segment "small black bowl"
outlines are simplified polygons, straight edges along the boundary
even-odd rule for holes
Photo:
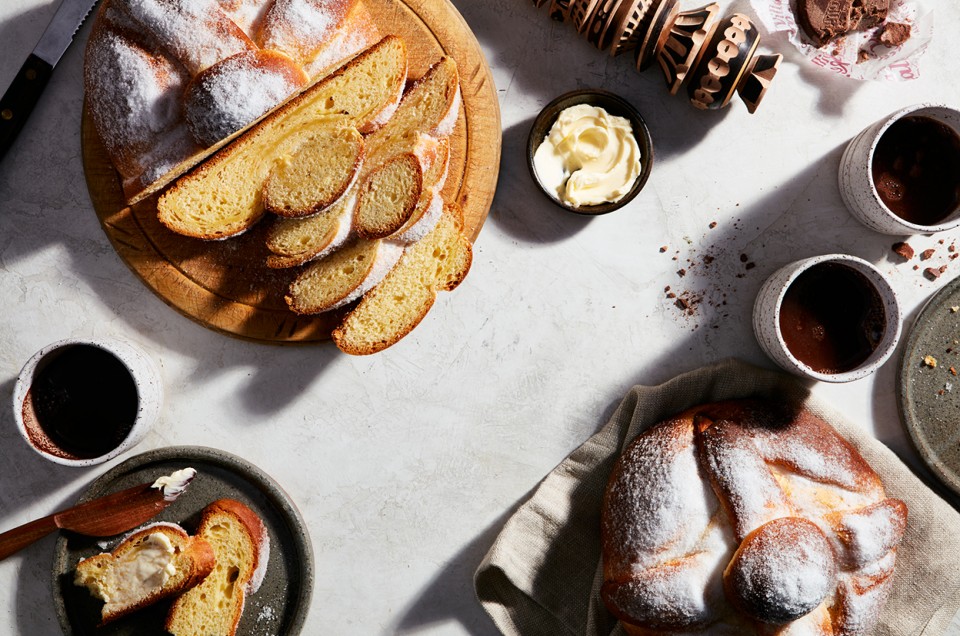
[[[563,94],[549,103],[535,119],[528,137],[527,150],[527,163],[530,174],[540,190],[556,205],[568,211],[584,215],[601,215],[617,210],[629,203],[643,189],[652,168],[654,154],[650,132],[639,112],[626,100],[608,91],[584,89]],[[573,206],[562,201],[551,195],[544,187],[537,174],[534,162],[534,155],[563,110],[579,104],[587,104],[600,107],[612,115],[627,118],[631,123],[633,133],[641,153],[641,171],[629,192],[618,201],[596,205]]]

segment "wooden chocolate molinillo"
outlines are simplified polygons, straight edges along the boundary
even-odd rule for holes
[[[725,107],[736,92],[752,114],[756,111],[779,67],[782,55],[757,55],[759,33],[749,18],[740,14],[721,19],[719,5],[715,3],[693,10],[680,12],[678,0],[532,0],[536,7],[548,4],[551,18],[560,21],[572,21],[576,29],[593,45],[614,55],[634,50],[636,68],[642,72],[656,60],[660,66],[671,94],[677,94],[685,82],[691,104],[702,109],[717,109]]]

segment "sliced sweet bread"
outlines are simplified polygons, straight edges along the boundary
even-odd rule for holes
[[[265,182],[263,190],[263,204],[266,210],[283,217],[295,218],[313,215],[328,208],[344,195],[356,178],[363,161],[364,138],[357,129],[348,125],[323,126],[312,136],[308,138],[295,150],[278,158]]]
[[[159,220],[173,232],[200,239],[219,239],[236,235],[248,229],[261,218],[264,212],[261,193],[264,184],[277,158],[289,153],[323,126],[348,124],[357,127],[372,119],[394,102],[405,81],[407,64],[405,45],[399,37],[387,36],[326,78],[276,109],[205,162],[180,178],[157,202]]]
[[[396,144],[405,144],[404,140],[417,132],[439,138],[448,137],[454,130],[461,100],[457,64],[451,57],[443,57],[405,91],[398,107],[387,123],[367,137],[367,149],[370,157],[379,157],[381,152],[388,156],[395,154],[393,149]]]
[[[449,157],[449,143],[446,138],[440,139],[420,133],[414,132],[399,139],[390,146],[390,154],[382,146],[379,155],[366,164],[366,169],[361,172],[358,202],[354,220],[354,229],[359,236],[369,239],[384,238],[398,231],[407,223],[414,212],[426,187],[441,185],[440,178],[445,179]]]
[[[93,596],[104,601],[101,613],[102,624],[110,622],[160,600],[179,594],[201,583],[213,570],[215,562],[214,552],[210,544],[202,537],[191,537],[179,526],[167,523],[155,523],[140,529],[123,538],[112,552],[100,554],[80,561],[76,569],[74,583],[88,589]]]
[[[419,159],[412,153],[403,153],[395,156],[380,165],[365,177],[360,186],[357,206],[354,218],[354,229],[360,237],[371,240],[388,236],[402,227],[413,212],[420,197],[423,183],[423,168]]]
[[[341,307],[353,302],[382,280],[400,259],[404,249],[402,245],[387,241],[358,239],[321,260],[311,263],[290,286],[286,301],[291,310],[299,314],[315,314]]]
[[[384,278],[382,282],[365,294],[359,304],[349,312],[332,333],[332,338],[337,347],[348,354],[365,355],[379,352],[397,342],[419,324],[434,303],[438,291],[448,291],[457,287],[469,270],[472,259],[472,246],[462,232],[462,213],[456,205],[448,205],[434,229],[424,238],[406,249],[398,263]]]
[[[295,267],[313,260],[321,259],[343,245],[350,235],[352,214],[356,203],[356,196],[349,193],[324,212],[309,217],[292,219],[278,218],[270,228],[267,235],[266,245],[272,253],[267,257],[266,266],[275,269]]]
[[[210,504],[202,512],[197,535],[210,543],[216,558],[216,564],[212,572],[202,583],[183,594],[172,604],[164,627],[175,636],[232,636],[236,632],[242,612],[246,595],[254,593],[262,582],[269,556],[269,535],[261,519],[247,506],[235,500],[221,499]]]

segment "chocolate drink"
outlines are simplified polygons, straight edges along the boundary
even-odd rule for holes
[[[874,152],[872,167],[872,177],[881,200],[891,211],[905,221],[919,225],[935,225],[952,214],[960,204],[960,136],[950,127],[930,117],[908,116],[894,122],[882,135]]]
[[[129,434],[136,418],[139,404],[137,388],[129,371],[113,354],[92,345],[74,345],[64,350],[39,369],[32,382],[23,405],[23,420],[32,443],[42,450],[61,457],[86,459],[101,456],[118,446]]]
[[[882,298],[866,276],[852,268],[839,263],[820,263],[803,272],[792,282],[783,299],[780,310],[780,331],[791,354],[814,370],[821,373],[840,373],[852,370],[864,362],[878,346],[886,327]]]

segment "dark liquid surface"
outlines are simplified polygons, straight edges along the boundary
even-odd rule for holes
[[[132,376],[123,364],[110,353],[91,345],[76,345],[65,349],[37,371],[23,406],[24,419],[32,441],[43,450],[64,457],[89,458],[100,456],[117,447],[130,432],[138,412],[138,393]]]
[[[787,347],[794,356],[817,372],[826,373],[839,373],[852,370],[864,362],[878,346],[886,327],[882,301],[878,292],[864,275],[854,269],[838,263],[820,263],[801,273],[788,288],[781,305],[780,328]]]
[[[893,123],[881,137],[874,153],[872,168],[873,181],[883,203],[895,214],[906,221],[920,225],[934,225],[948,217],[960,205],[960,137],[952,128],[932,118],[920,116],[907,116]]]

